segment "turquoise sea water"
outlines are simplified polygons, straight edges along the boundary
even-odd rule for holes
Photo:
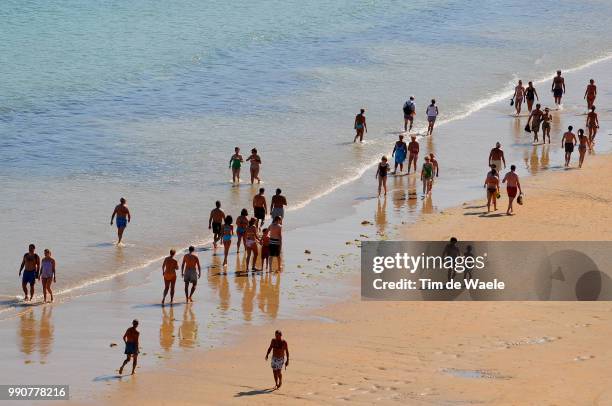
[[[266,1],[249,3],[212,1],[8,1],[0,3],[0,187],[0,276],[7,282],[0,285],[1,296],[14,297],[18,291],[17,268],[28,243],[51,248],[61,265],[63,288],[130,269],[163,255],[168,247],[208,240],[207,215],[216,198],[232,213],[249,206],[255,188],[246,185],[232,189],[227,163],[235,145],[241,146],[244,154],[255,145],[263,158],[262,177],[268,191],[280,186],[296,211],[359,175],[392,146],[401,125],[401,105],[408,95],[415,94],[420,115],[431,96],[437,98],[443,120],[462,116],[509,90],[517,79],[540,79],[559,67],[571,68],[608,55],[612,50],[612,3],[604,1],[364,1]],[[119,196],[127,197],[135,218],[126,235],[127,248],[117,251],[111,244],[115,232],[107,223]],[[364,146],[352,146],[352,118],[361,106],[366,107],[370,131]],[[295,216],[289,227],[342,214],[343,207],[331,207],[317,219]],[[456,156],[443,157],[460,171],[462,162],[452,160],[469,151],[469,142],[457,144]],[[583,93],[583,84],[570,90]],[[539,92],[549,97],[543,85]]]

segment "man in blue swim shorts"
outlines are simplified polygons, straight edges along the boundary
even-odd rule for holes
[[[125,345],[125,349],[124,354],[127,356],[119,370],[119,374],[122,374],[124,368],[131,359],[133,360],[132,369],[131,375],[135,374],[135,369],[137,365],[137,359],[139,352],[139,331],[137,331],[138,324],[139,324],[138,320],[133,320],[132,327],[128,328],[124,334],[123,338]]]
[[[118,237],[117,245],[120,245],[124,231],[128,224],[131,220],[131,215],[129,210],[126,204],[126,199],[122,197],[120,200],[120,204],[116,206],[112,214],[110,224],[113,225],[113,222],[116,216],[116,222]]]
[[[24,294],[24,301],[31,301],[33,297],[35,281],[39,278],[40,266],[40,258],[35,252],[35,245],[30,243],[28,253],[24,254],[22,262],[19,271],[19,276],[22,276],[22,287]],[[29,296],[28,295],[27,285],[30,285]],[[23,276],[21,275],[23,270]]]

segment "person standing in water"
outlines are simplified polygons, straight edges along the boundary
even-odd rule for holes
[[[125,349],[124,354],[127,356],[119,370],[119,374],[121,375],[125,366],[129,363],[130,359],[133,361],[132,366],[132,370],[131,374],[134,375],[137,364],[137,360],[139,352],[139,337],[140,333],[138,332],[137,328],[139,324],[138,320],[133,320],[132,327],[128,328],[123,336],[123,340],[125,344]]]
[[[432,190],[432,185],[434,174],[434,169],[433,165],[430,161],[429,156],[425,156],[425,161],[422,167],[421,174],[421,180],[423,183],[423,197],[430,194]]]
[[[222,236],[224,248],[224,254],[223,267],[227,267],[227,259],[229,251],[231,244],[231,240],[234,233],[233,219],[231,215],[227,215],[225,219],[223,229],[223,234]]]
[[[274,195],[271,200],[270,207],[270,213],[272,218],[279,217],[284,220],[284,206],[287,206],[287,201],[285,197],[281,194],[282,192],[280,188],[277,188]]]
[[[596,108],[593,104],[591,107],[591,111],[587,114],[586,121],[586,126],[589,131],[589,139],[591,146],[595,144],[595,137],[599,128],[599,124],[598,117],[597,113],[595,112]]]
[[[566,90],[564,78],[560,75],[562,74],[561,70],[557,70],[557,76],[554,77],[551,87],[551,90],[553,93],[555,103],[558,110],[561,106],[562,98]]]
[[[513,212],[513,203],[518,193],[522,194],[521,186],[518,175],[515,173],[516,169],[516,165],[511,165],[510,170],[503,178],[502,183],[506,183],[507,193],[509,199],[508,206],[506,214],[510,216]]]
[[[414,96],[410,96],[409,100],[405,102],[403,107],[404,119],[404,131],[407,132],[411,131],[413,126],[414,117],[416,113],[416,108],[414,100],[415,100]],[[409,122],[409,127],[408,125]]]
[[[128,224],[131,220],[131,214],[128,208],[126,203],[126,199],[122,197],[120,200],[120,204],[116,206],[112,214],[110,224],[113,225],[113,221],[116,216],[116,222],[118,238],[117,245],[121,244],[122,239],[124,231]]]
[[[501,147],[500,142],[496,142],[496,146],[490,151],[489,160],[489,167],[494,167],[498,171],[505,169],[506,163],[504,153]]]
[[[489,213],[491,204],[492,202],[494,207],[494,211],[498,210],[496,206],[497,195],[499,192],[499,182],[498,173],[496,169],[492,169],[487,175],[484,185],[487,191],[487,213]]]
[[[522,104],[525,98],[525,88],[524,88],[522,80],[519,80],[514,92],[512,99],[514,103],[516,114],[514,114],[518,117],[520,115],[522,107]]]
[[[221,237],[221,229],[222,223],[225,217],[225,213],[221,209],[221,204],[220,200],[215,202],[215,207],[210,213],[208,225],[209,230],[212,229],[213,235],[213,247],[216,248],[217,244]]]
[[[435,105],[436,101],[435,99],[431,99],[431,104],[427,107],[426,111],[428,123],[428,126],[427,135],[432,135],[436,119],[439,114],[439,110],[437,106]]]
[[[275,382],[275,389],[279,389],[282,385],[282,373],[283,365],[286,369],[289,363],[289,355],[288,344],[282,337],[282,332],[279,330],[275,330],[275,338],[272,339],[266,354],[265,359],[267,361],[271,351],[272,353],[271,365]],[[286,362],[285,359],[285,354],[286,356]]]
[[[365,114],[365,109],[361,108],[360,113],[356,115],[354,123],[354,128],[356,132],[354,139],[353,143],[357,142],[358,137],[360,142],[364,142],[363,141],[364,132],[367,133],[367,126]]]
[[[550,136],[551,126],[552,116],[548,107],[547,106],[544,110],[544,114],[542,116],[542,126],[543,138],[543,142],[545,145],[547,138],[550,145]]]
[[[273,258],[277,258],[278,264],[278,269],[277,273],[281,271],[281,260],[282,238],[282,219],[278,216],[273,219],[273,222],[268,229],[270,238],[269,245],[269,250],[270,262],[269,266],[271,271],[272,265]]]
[[[389,165],[387,162],[387,157],[383,156],[380,163],[378,165],[375,177],[378,179],[378,197],[380,197],[382,188],[384,188],[384,194],[386,197],[387,191],[387,187],[386,183],[387,179],[387,175],[390,169]]]
[[[587,102],[587,111],[590,110],[594,103],[596,99],[597,95],[597,88],[593,79],[590,79],[589,83],[586,88],[584,98]]]
[[[185,289],[186,303],[193,302],[192,297],[196,289],[197,284],[198,280],[201,276],[201,268],[200,264],[199,259],[195,253],[194,254],[195,248],[193,245],[188,248],[188,253],[183,256],[181,267],[181,275],[185,283]],[[191,291],[189,291],[189,286],[190,282],[192,284]]]
[[[527,88],[525,90],[525,99],[527,103],[528,111],[530,113],[532,112],[534,101],[537,99],[539,102],[539,97],[535,88],[532,81],[529,81],[528,84]]]
[[[407,172],[409,175],[411,166],[412,166],[415,172],[416,172],[416,168],[418,157],[418,156],[420,149],[419,143],[416,140],[416,136],[412,135],[414,136],[411,136],[411,140],[407,147],[409,154]]]
[[[262,162],[260,157],[256,148],[251,149],[251,155],[245,160],[250,162],[250,166],[251,184],[254,184],[254,180],[256,179],[258,183],[261,183],[261,179],[259,177],[260,166]]]
[[[176,253],[175,249],[170,249],[169,256],[164,259],[162,266],[162,274],[164,282],[164,289],[162,301],[162,305],[164,305],[166,297],[170,290],[170,303],[173,304],[174,295],[175,291],[175,285],[177,277],[176,272],[179,268],[178,263],[174,257]]]
[[[271,271],[271,261],[269,260],[270,252],[270,240],[269,231],[267,227],[262,230],[261,247],[261,256],[262,270],[267,268],[268,272]]]
[[[39,277],[40,267],[40,257],[35,253],[35,244],[30,244],[27,253],[23,257],[19,270],[19,276],[21,277],[23,271],[22,284],[22,289],[24,293],[24,301],[31,301],[34,294],[34,286],[36,281]],[[30,295],[28,295],[27,285],[30,285]]]
[[[433,165],[435,177],[439,177],[439,164],[436,158],[435,157],[434,153],[430,153],[429,155],[431,164]],[[433,178],[432,181],[433,183]]]
[[[48,302],[47,301],[47,292],[50,296],[50,302],[53,302],[53,293],[51,289],[51,284],[56,282],[56,262],[54,258],[53,258],[49,249],[44,249],[44,256],[41,262],[40,269],[40,278],[42,282],[43,293],[44,297],[44,303]]]
[[[527,125],[530,125],[530,128],[534,135],[533,144],[539,143],[539,138],[538,133],[539,133],[542,120],[544,114],[541,109],[541,105],[538,103],[536,106],[535,110],[532,111],[528,119]]]
[[[576,136],[572,131],[574,126],[569,126],[568,131],[563,134],[562,140],[561,147],[565,149],[565,167],[569,167],[570,162],[572,153],[577,142]]]
[[[589,151],[591,148],[591,144],[589,138],[584,134],[584,130],[579,128],[578,133],[578,139],[579,145],[578,143],[579,155],[579,168],[581,168],[583,164],[586,153],[588,147]]]
[[[241,241],[243,241],[245,232],[249,224],[248,213],[247,209],[243,208],[241,211],[240,216],[237,217],[236,222],[237,249],[237,254],[240,250]],[[246,248],[246,243],[245,246]]]
[[[392,155],[395,159],[395,162],[393,174],[396,174],[398,166],[400,167],[400,172],[404,171],[403,170],[403,165],[407,155],[407,144],[403,141],[404,136],[400,134],[399,139],[395,144],[393,150]]]
[[[246,269],[248,273],[251,256],[252,256],[252,264],[251,271],[257,271],[256,267],[256,263],[258,256],[258,248],[257,243],[261,241],[258,235],[257,219],[253,218],[250,220],[245,233],[245,239],[246,261]]]
[[[240,153],[240,148],[235,146],[235,153],[231,157],[229,163],[229,167],[232,171],[232,183],[240,183],[240,172],[241,166],[244,161],[242,156]]]
[[[254,217],[259,220],[258,223],[258,228],[264,224],[265,218],[267,214],[267,202],[264,195],[265,191],[265,188],[260,188],[258,194],[254,196],[252,203],[254,211]]]

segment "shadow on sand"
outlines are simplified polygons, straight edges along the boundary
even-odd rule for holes
[[[234,397],[238,397],[251,396],[265,394],[274,392],[277,388],[268,388],[266,389],[261,389],[257,390],[257,389],[246,391],[242,391],[235,394]]]

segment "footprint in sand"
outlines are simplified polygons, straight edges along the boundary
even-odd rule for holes
[[[574,361],[585,361],[596,358],[594,357],[596,356],[590,355],[586,356],[577,356],[575,359],[574,357]]]

